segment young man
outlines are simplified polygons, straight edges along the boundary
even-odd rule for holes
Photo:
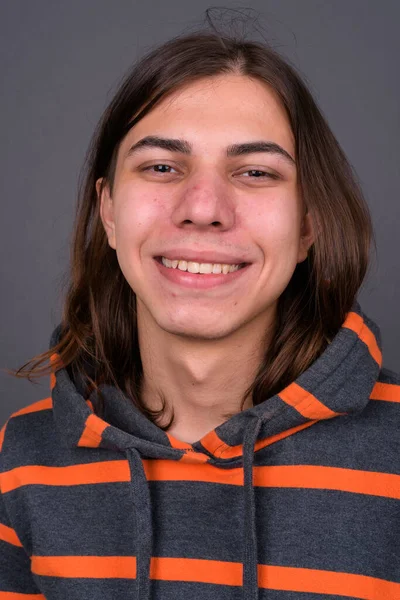
[[[238,412],[243,395],[257,373],[276,319],[276,301],[287,286],[297,264],[305,260],[313,238],[311,221],[297,188],[294,141],[286,115],[272,91],[260,82],[235,74],[197,81],[164,100],[129,131],[119,148],[112,195],[106,187],[101,196],[101,213],[110,246],[116,250],[121,270],[137,297],[137,322],[141,357],[145,375],[142,397],[147,407],[158,409],[158,389],[167,398],[176,416],[175,425],[168,430],[178,439],[192,443],[225,421],[224,411]],[[230,148],[235,145],[244,147],[233,152]],[[252,406],[251,398],[247,398],[246,408]],[[184,147],[167,149],[166,144]]]
[[[104,115],[93,141],[76,224],[70,286],[62,322],[53,334],[49,350],[19,374],[41,374],[40,363],[52,357],[52,396],[14,414],[2,429],[2,473],[0,597],[61,599],[102,598],[174,599],[191,597],[205,599],[400,598],[398,445],[400,376],[383,369],[379,329],[362,311],[355,297],[366,272],[372,228],[367,208],[343,154],[311,96],[293,69],[267,46],[201,33],[171,40],[142,59],[125,80]]]

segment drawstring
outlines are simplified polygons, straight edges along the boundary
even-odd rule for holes
[[[258,600],[258,578],[257,574],[258,566],[257,540],[256,531],[255,506],[253,480],[254,447],[257,440],[259,431],[262,424],[262,419],[258,419],[254,422],[252,421],[246,428],[243,445],[244,485],[244,505],[245,509],[244,522],[244,549],[243,572],[243,596],[244,600]]]
[[[150,562],[152,551],[152,528],[150,495],[149,488],[142,461],[138,450],[132,447],[126,450],[130,467],[136,513],[137,533],[136,570],[136,594],[137,600],[150,600]]]
[[[136,600],[150,600],[150,563],[152,551],[152,523],[150,494],[147,480],[139,451],[132,446],[126,450],[131,473],[131,480],[133,488],[137,527],[136,578]],[[244,490],[244,548],[243,571],[243,600],[258,600],[258,586],[257,567],[258,563],[253,476],[254,448],[262,422],[261,418],[251,422],[246,429],[243,444]]]

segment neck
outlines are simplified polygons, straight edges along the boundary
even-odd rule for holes
[[[142,400],[147,408],[158,411],[162,406],[162,396],[166,401],[166,409],[160,425],[166,424],[170,419],[172,409],[174,414],[174,422],[167,432],[177,439],[191,444],[200,439],[207,433],[223,423],[230,416],[239,412],[247,390],[255,378],[266,351],[270,338],[272,320],[261,322],[256,319],[251,323],[247,324],[245,330],[241,329],[222,339],[211,340],[187,338],[166,332],[159,327],[153,320],[140,318],[142,312],[138,311],[138,330],[143,373]],[[243,410],[252,407],[252,397],[246,397],[243,406]]]

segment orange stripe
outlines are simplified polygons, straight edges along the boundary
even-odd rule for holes
[[[222,440],[214,430],[212,430],[201,439],[200,441],[203,447],[217,458],[221,458],[221,452],[224,453],[227,449],[232,448],[242,448],[242,446],[231,447]]]
[[[55,352],[50,356],[50,362],[52,366],[57,368],[57,369],[62,367],[61,359],[59,354]]]
[[[8,543],[16,546],[23,547],[23,546],[18,537],[14,529],[5,525],[0,523],[0,540],[2,540]]]
[[[356,597],[363,600],[377,600],[400,597],[400,584],[365,575],[301,568],[258,564],[258,584],[260,588],[287,591],[336,595],[347,597]],[[134,579],[136,575],[136,557],[118,556],[101,557],[95,556],[32,556],[32,572],[37,575],[70,578],[117,578]],[[198,582],[218,585],[241,586],[243,581],[243,568],[242,563],[189,558],[151,557],[150,566],[150,576],[151,580]]]
[[[136,576],[136,558],[128,556],[31,556],[31,571],[37,575],[70,578],[119,578],[134,579]]]
[[[389,474],[332,467],[299,465],[295,466],[283,466],[253,467],[253,485],[261,487],[293,488],[334,490],[393,498],[400,498],[400,475]],[[221,469],[208,464],[200,465],[194,470],[188,465],[166,460],[155,460],[153,461],[144,461],[145,472],[148,480],[163,481],[185,480],[190,481],[200,481],[241,486],[243,482],[243,468],[227,469]]]
[[[321,402],[312,394],[294,382],[279,393],[279,397],[286,403],[296,409],[300,414],[306,418],[315,420],[320,419],[327,419],[335,417],[339,415],[339,413],[333,411]]]
[[[342,326],[342,327],[352,329],[367,346],[371,355],[378,364],[380,366],[382,366],[382,354],[377,343],[375,336],[365,323],[361,316],[354,312],[349,312]]]
[[[361,600],[376,600],[400,598],[400,583],[385,580],[364,575],[300,568],[263,565],[258,565],[258,580],[261,588],[289,591],[322,594],[337,595],[345,597],[357,598]]]
[[[101,419],[95,414],[90,414],[86,421],[85,428],[77,445],[78,446],[93,447],[97,447],[101,444],[103,430],[104,431],[110,424]]]
[[[56,384],[56,378],[55,371],[61,368],[62,368],[63,364],[62,364],[60,355],[57,353],[53,353],[50,357],[50,362],[52,367],[52,371],[50,375],[50,387],[51,391],[53,390]]]
[[[400,402],[400,385],[377,382],[374,387],[370,396],[370,399],[375,400],[387,401],[392,402]]]
[[[183,463],[196,464],[201,464],[208,463],[210,459],[209,460],[209,456],[203,453],[197,452],[195,450],[191,451],[189,448],[182,456],[179,461]]]
[[[226,459],[239,457],[243,455],[243,445],[230,446],[221,440],[213,430],[203,438],[200,441],[204,448],[213,454],[218,458],[224,458]],[[315,424],[317,421],[313,420],[288,429],[282,432],[266,438],[258,440],[254,446],[255,452],[264,448],[280,440],[290,436],[298,432]]]
[[[23,466],[4,472],[0,476],[0,480],[2,492],[5,493],[25,485],[36,484],[62,486],[79,485],[88,484],[130,481],[130,475],[129,464],[127,460],[118,460],[60,467],[36,466]]]
[[[50,388],[51,392],[55,387],[56,383],[56,377],[54,373],[52,372],[50,375]]]
[[[297,466],[254,467],[254,485],[264,487],[317,489],[336,490],[346,492],[400,499],[400,475],[357,470],[334,467],[301,465]]]
[[[285,466],[253,466],[253,482],[256,487],[292,488],[332,490],[400,499],[400,475],[324,466],[303,465]],[[99,483],[125,482],[131,480],[128,460],[118,460],[63,467],[27,466],[15,468],[0,475],[1,487],[4,494],[23,485],[38,484],[63,486]],[[149,459],[143,461],[146,478],[150,481],[180,481],[203,482],[243,486],[243,468],[225,469],[208,464],[198,464],[195,470],[190,463],[178,461]]]
[[[50,373],[50,390],[52,391],[54,388],[56,384],[56,378],[54,370]],[[50,356],[50,362],[52,366],[53,369],[55,369],[58,357],[59,356],[55,353]]]
[[[30,413],[50,409],[52,409],[53,405],[51,396],[47,398],[43,399],[33,403],[15,412],[11,415],[6,423],[5,423],[0,431],[0,452],[2,449],[4,438],[5,430],[9,420],[14,417],[15,417]]]
[[[26,414],[37,412],[44,410],[53,409],[53,402],[51,397],[47,398],[43,399],[33,403],[21,409],[14,413],[13,413],[12,417],[20,416]]]
[[[189,558],[152,557],[150,565],[150,578],[155,580],[197,582],[223,585],[238,586],[242,586],[243,568],[242,563]]]
[[[0,431],[0,452],[2,451],[2,447],[4,442],[5,431],[8,424],[8,419],[7,421],[2,427]]]

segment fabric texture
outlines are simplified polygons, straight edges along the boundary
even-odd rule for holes
[[[355,301],[342,326],[322,355],[288,387],[256,406],[240,412],[193,444],[181,442],[149,421],[126,397],[110,386],[101,386],[105,399],[105,411],[101,419],[96,413],[97,397],[84,398],[66,368],[52,374],[51,395],[12,414],[1,430],[0,519],[0,599],[97,600],[305,600],[350,598],[371,600],[400,599],[400,375],[383,368],[380,330]],[[59,326],[52,335],[51,346],[58,340]]]

